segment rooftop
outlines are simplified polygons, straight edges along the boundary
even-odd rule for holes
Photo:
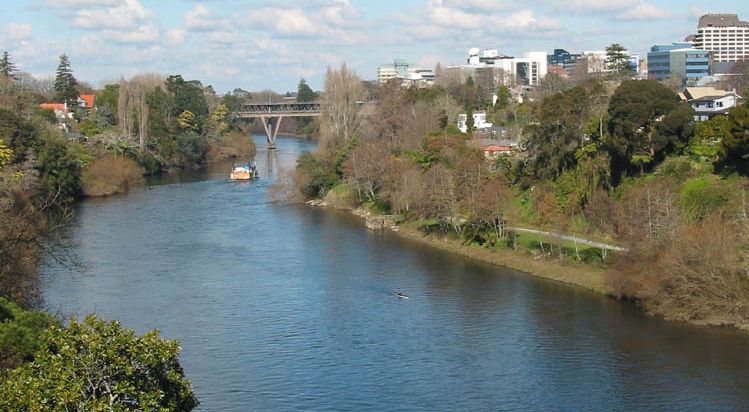
[[[738,15],[734,14],[706,14],[699,18],[698,28],[711,27],[749,27],[749,22],[739,20]]]

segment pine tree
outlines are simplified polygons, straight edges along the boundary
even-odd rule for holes
[[[78,83],[73,74],[71,66],[68,57],[64,54],[60,56],[60,62],[57,69],[54,87],[56,101],[67,103],[69,109],[76,107],[79,95],[77,88]]]
[[[3,52],[2,57],[0,57],[0,77],[5,78],[9,78],[14,79],[16,78],[15,74],[17,71],[15,64],[11,60],[10,56],[7,50]]]
[[[615,75],[619,76],[624,79],[629,78],[634,74],[634,71],[629,60],[629,53],[625,47],[617,43],[614,43],[606,48],[606,62],[609,68],[613,71]]]

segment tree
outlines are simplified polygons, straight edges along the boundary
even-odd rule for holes
[[[471,134],[475,131],[475,123],[473,113],[473,111],[471,107],[469,107],[466,114],[466,133],[470,135]]]
[[[679,104],[679,97],[666,87],[654,80],[626,80],[619,86],[610,100],[608,110],[610,118],[608,125],[608,134],[604,140],[604,146],[611,156],[612,160],[612,178],[615,186],[623,173],[639,171],[649,164],[653,167],[652,160],[657,158],[663,158],[657,151],[661,149],[654,139],[654,131],[660,119],[671,111],[677,108]]]
[[[312,102],[316,100],[318,96],[309,86],[304,78],[300,78],[297,91],[297,102]],[[313,121],[310,117],[297,117],[296,122],[297,132],[303,132],[306,127]]]
[[[322,146],[328,149],[336,150],[345,145],[355,136],[361,122],[360,111],[360,103],[364,98],[365,90],[359,77],[344,64],[339,70],[329,69],[326,74],[324,92],[322,102],[322,110],[320,123]]]
[[[496,107],[499,109],[503,109],[507,107],[510,103],[511,95],[508,87],[502,84],[497,90],[497,98]]]
[[[624,79],[631,78],[634,72],[629,60],[629,54],[624,46],[617,43],[614,43],[606,48],[606,63],[609,69],[611,69],[616,76]]]
[[[158,410],[189,411],[199,405],[190,383],[185,377],[178,360],[180,348],[177,342],[162,339],[157,331],[150,332],[141,337],[136,336],[132,330],[123,329],[118,322],[107,322],[90,315],[81,324],[74,319],[66,329],[54,325],[41,337],[41,347],[34,360],[11,372],[0,388],[0,408],[6,410],[111,410]]]
[[[734,171],[745,176],[749,176],[749,108],[744,106],[731,109],[728,116],[731,131],[724,136],[719,149],[719,157],[718,166],[725,171]]]
[[[0,139],[0,171],[3,169],[6,164],[10,163],[11,160],[13,156],[13,150],[6,147],[2,139]]]
[[[77,88],[78,83],[73,73],[68,56],[62,53],[56,73],[54,86],[55,96],[55,100],[67,104],[69,109],[77,107],[79,95]]]
[[[12,62],[9,54],[7,50],[3,52],[2,57],[0,57],[0,77],[7,79],[16,79],[16,75],[17,71],[16,65]]]
[[[196,132],[199,129],[197,124],[195,115],[191,112],[186,110],[180,114],[177,120],[178,124],[183,130]]]

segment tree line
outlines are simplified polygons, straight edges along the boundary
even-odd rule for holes
[[[696,123],[692,108],[666,85],[652,80],[629,80],[625,77],[587,77],[555,82],[554,92],[541,87],[519,103],[500,85],[497,104],[487,110],[498,114],[499,125],[518,125],[518,117],[524,117],[517,136],[521,149],[511,155],[488,159],[470,134],[461,134],[455,127],[457,114],[484,107],[476,99],[477,87],[470,77],[425,89],[406,89],[392,82],[377,87],[378,101],[373,107],[353,103],[366,100],[367,86],[345,66],[327,73],[323,97],[319,150],[301,156],[292,182],[301,198],[318,198],[347,207],[362,206],[379,213],[399,214],[427,233],[435,233],[485,248],[518,250],[568,264],[590,264],[603,267],[616,295],[637,300],[654,313],[689,321],[749,325],[749,297],[747,196],[749,155],[749,109],[745,105],[705,122]],[[616,244],[625,251],[614,254],[540,236],[519,235],[511,229],[520,226],[576,235]]]

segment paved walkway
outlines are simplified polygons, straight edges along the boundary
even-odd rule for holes
[[[524,228],[512,227],[507,229],[517,232],[534,234],[548,236],[554,238],[566,240],[593,247],[615,251],[626,251],[627,249],[616,246],[603,243],[580,238],[570,235],[556,233]]]

